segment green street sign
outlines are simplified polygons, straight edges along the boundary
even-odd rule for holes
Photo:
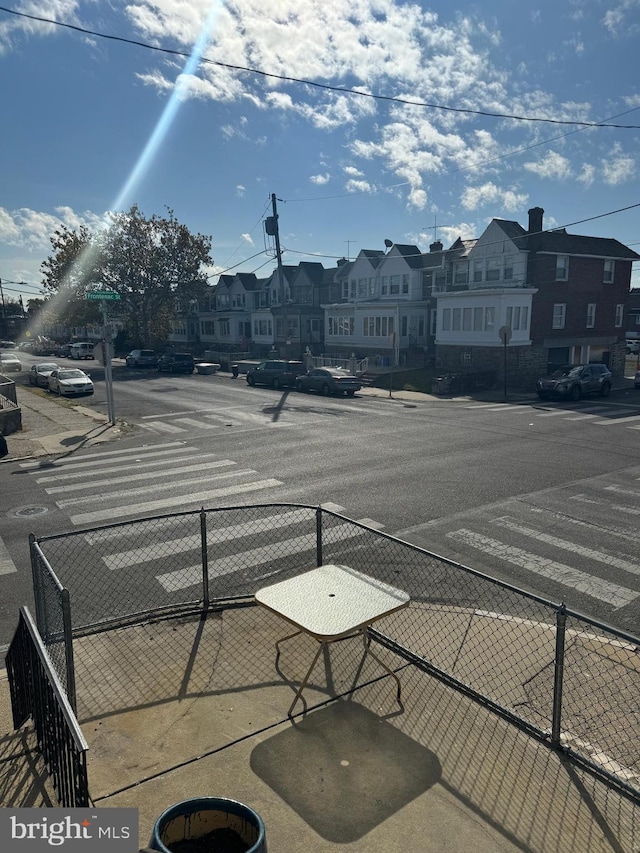
[[[110,291],[106,292],[96,291],[90,291],[86,293],[86,298],[89,300],[119,300],[120,296],[118,293]]]

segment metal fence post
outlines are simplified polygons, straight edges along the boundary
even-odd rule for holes
[[[566,620],[566,608],[563,602],[556,613],[556,637],[555,654],[552,721],[551,742],[552,746],[558,748],[561,744],[560,734],[561,732],[562,698],[564,667]]]
[[[32,575],[32,580],[34,595],[36,623],[42,637],[46,634],[46,627],[44,624],[44,611],[42,601],[42,586],[40,572],[39,561],[36,559],[34,545],[36,538],[33,533],[29,533],[29,546]]]
[[[201,546],[202,572],[203,598],[204,609],[208,609],[210,601],[209,588],[208,565],[207,530],[207,512],[201,507],[200,516]]]
[[[319,505],[316,509],[316,562],[318,567],[323,564],[323,542],[322,538],[323,530],[322,516],[323,512],[322,508]]]
[[[75,678],[75,669],[73,647],[70,596],[69,591],[65,588],[62,589],[62,606],[66,672],[66,690],[67,698],[75,714],[77,714],[76,687]]]

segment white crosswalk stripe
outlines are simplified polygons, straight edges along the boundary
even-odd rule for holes
[[[17,572],[17,569],[2,539],[0,537],[0,576]]]
[[[477,404],[463,407],[471,411],[480,411],[480,413],[511,414],[517,414],[528,413],[531,417],[540,418],[557,418],[568,421],[574,422],[591,420],[594,425],[614,425],[623,426],[630,429],[640,429],[640,414],[629,407],[617,408],[604,404],[589,406],[583,406],[578,403],[574,404],[565,404],[558,407],[544,406],[538,403],[529,405],[501,403],[503,404]]]
[[[633,590],[605,580],[570,566],[475,532],[464,528],[447,533],[448,538],[462,543],[472,548],[525,570],[557,582],[612,605],[616,608],[624,607],[634,601],[640,594]]]

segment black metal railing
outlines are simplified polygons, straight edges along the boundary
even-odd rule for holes
[[[9,678],[14,728],[18,729],[30,719],[33,721],[37,748],[42,756],[60,805],[64,807],[89,806],[89,797],[86,755],[88,747],[77,721],[33,620],[27,608],[21,607],[18,625],[6,656],[6,664]]]

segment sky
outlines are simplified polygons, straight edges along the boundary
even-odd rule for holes
[[[0,11],[0,275],[5,299],[41,295],[40,263],[50,254],[50,238],[58,226],[102,228],[108,214],[137,204],[146,216],[171,211],[194,232],[212,237],[211,283],[225,270],[270,274],[276,262],[263,226],[275,192],[284,264],[318,261],[331,268],[339,257],[355,258],[361,249],[384,249],[385,241],[415,244],[425,252],[436,236],[448,247],[457,237],[478,237],[493,217],[514,220],[527,227],[529,207],[545,208],[544,228],[567,226],[568,232],[616,238],[640,253],[640,0],[483,0],[479,2],[376,0],[105,0],[6,0]],[[633,285],[640,288],[640,267],[634,271]],[[34,18],[60,22],[79,29],[57,26]]]

